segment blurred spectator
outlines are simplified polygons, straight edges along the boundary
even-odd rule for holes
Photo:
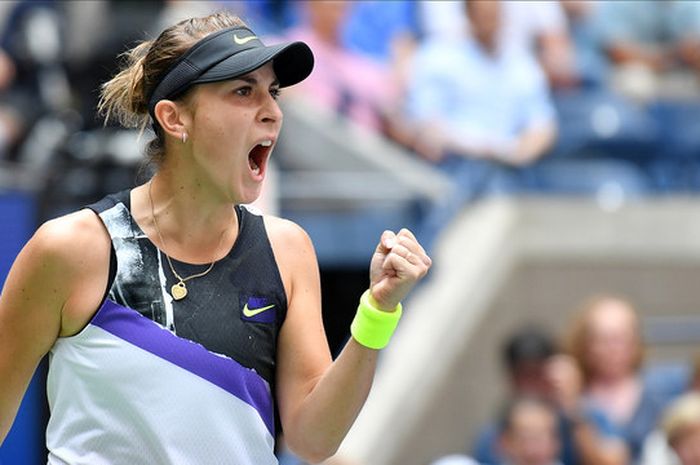
[[[671,448],[663,428],[658,428],[648,436],[645,440],[640,461],[640,465],[679,465],[680,463],[676,454]],[[700,393],[700,353],[698,353],[695,358],[693,365],[692,375],[687,388],[689,392],[693,392]]]
[[[624,446],[616,437],[611,426],[602,415],[580,405],[580,375],[576,367],[569,358],[558,354],[553,338],[544,331],[535,327],[525,327],[511,335],[503,347],[503,358],[507,371],[512,398],[531,397],[542,399],[557,407],[558,438],[558,459],[563,465],[583,464],[587,465],[618,464],[625,464],[626,455]],[[474,449],[474,457],[482,463],[495,465],[504,462],[503,451],[499,446],[499,439],[501,432],[499,425],[491,424],[482,429],[477,439]]]
[[[561,7],[566,17],[573,50],[574,61],[573,72],[580,87],[596,87],[605,85],[610,65],[601,43],[600,18],[601,2],[587,0],[560,0]]]
[[[469,19],[471,36],[463,38],[434,38],[420,47],[415,58],[407,103],[407,111],[418,127],[414,147],[429,159],[440,160],[447,154],[455,154],[466,158],[491,160],[509,165],[520,166],[531,163],[543,154],[553,141],[556,127],[555,114],[548,95],[547,83],[539,66],[522,48],[504,48],[502,41],[502,3],[498,1],[480,2],[467,2],[465,11]]]
[[[520,47],[525,52],[532,54],[537,57],[551,85],[555,88],[566,88],[575,85],[577,80],[575,73],[575,57],[565,15],[559,4],[554,1],[504,1],[504,26],[501,31],[504,47]]]
[[[217,3],[238,14],[257,32],[262,36],[275,35],[280,35],[286,30],[297,25],[300,20],[299,9],[295,7],[295,2],[287,0],[257,0],[251,1],[229,0],[217,0]]]
[[[346,2],[322,1],[308,1],[301,4],[303,9],[302,24],[288,32],[289,39],[305,41],[314,50],[315,60],[314,71],[309,78],[290,92],[302,94],[314,103],[343,115],[366,127],[380,131],[384,125],[383,116],[386,108],[390,107],[396,99],[396,88],[391,84],[388,67],[361,54],[349,50],[342,44],[342,29],[351,5]]]
[[[366,0],[359,2],[352,2],[342,29],[342,42],[349,51],[368,57],[386,67],[389,74],[386,79],[390,82],[393,94],[385,109],[385,116],[391,123],[385,125],[384,129],[387,136],[404,145],[410,140],[409,128],[404,124],[403,117],[399,102],[404,98],[410,75],[410,63],[417,47],[420,36],[418,17],[421,3],[408,0],[393,0],[389,2],[380,0]]]
[[[692,70],[696,72],[700,71],[700,3],[671,0],[646,0],[644,1],[609,1],[602,4],[600,18],[605,50],[618,68],[616,85],[622,91],[640,98],[647,99],[658,96],[662,73],[675,69],[683,68]]]
[[[574,321],[570,330],[568,345],[569,351],[579,364],[583,374],[583,394],[586,404],[604,413],[618,430],[628,446],[634,463],[639,459],[643,441],[654,428],[664,405],[664,399],[645,385],[640,370],[643,359],[643,349],[639,317],[631,303],[622,298],[607,295],[593,298],[585,304]]]
[[[553,1],[530,1],[510,0],[503,3],[503,26],[499,31],[499,40],[505,49],[517,48],[534,57],[539,61],[552,85],[556,87],[569,87],[576,83],[574,54],[565,16],[559,4]],[[461,38],[469,32],[469,24],[461,13],[467,0],[457,1],[452,0],[437,2],[421,2],[422,27],[427,37]]]
[[[19,111],[8,99],[15,77],[15,64],[11,57],[0,47],[0,160],[9,158],[9,152],[17,143],[24,129],[26,124]]]
[[[350,51],[368,56],[381,63],[389,63],[395,60],[399,50],[412,50],[419,35],[418,15],[419,11],[419,4],[413,1],[405,0],[396,0],[389,2],[378,0],[366,0],[361,2],[352,2],[342,29],[342,41],[345,47]]]
[[[558,460],[561,445],[561,441],[559,436],[557,411],[554,406],[538,398],[516,397],[508,403],[501,419],[501,432],[499,444],[505,458],[501,465],[562,465]]]
[[[700,465],[700,393],[694,392],[683,396],[676,401],[665,411],[662,426],[664,432],[668,439],[668,442],[676,453],[682,465]]]
[[[45,111],[63,106],[67,103],[66,81],[57,65],[60,59],[60,50],[59,19],[56,6],[46,2],[34,2],[11,1],[2,4],[3,21],[0,25],[0,159],[17,158],[17,145],[24,139],[34,123]]]

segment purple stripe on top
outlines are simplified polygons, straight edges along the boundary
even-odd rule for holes
[[[267,383],[255,372],[244,367],[232,359],[212,353],[197,343],[178,337],[132,309],[121,306],[107,299],[90,323],[128,342],[176,365],[216,385],[254,407],[260,415],[270,433],[274,436],[274,428],[272,400]]]

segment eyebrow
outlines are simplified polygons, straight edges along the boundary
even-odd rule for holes
[[[248,76],[241,76],[243,77],[238,77],[233,79],[236,80],[243,81],[251,85],[256,85],[258,84],[258,80],[254,77]],[[270,85],[271,87],[280,85],[278,80],[276,78]]]

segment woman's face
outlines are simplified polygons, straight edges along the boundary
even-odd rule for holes
[[[271,62],[254,71],[232,80],[198,85],[194,93],[191,108],[191,119],[188,131],[192,148],[193,175],[197,177],[196,182],[209,185],[228,201],[235,203],[250,203],[259,196],[271,153],[280,131],[282,122],[282,114],[276,100],[279,90],[279,86]]]
[[[510,426],[501,439],[501,445],[505,453],[513,463],[520,465],[544,465],[553,463],[558,455],[560,447],[556,417],[552,412],[540,406],[527,405],[516,408],[510,421]]]
[[[595,378],[614,379],[629,375],[634,372],[639,347],[637,320],[634,311],[621,301],[609,300],[601,303],[589,314],[586,352],[587,364]]]

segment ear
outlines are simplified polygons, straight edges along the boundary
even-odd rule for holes
[[[188,133],[190,120],[190,116],[185,107],[171,100],[163,99],[158,102],[154,109],[154,114],[158,122],[165,133],[177,140],[181,139],[183,133]]]

